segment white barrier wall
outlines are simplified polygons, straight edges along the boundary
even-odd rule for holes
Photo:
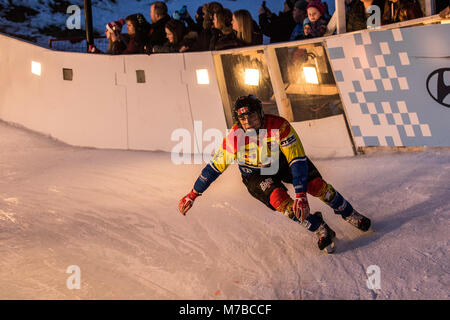
[[[127,148],[127,124],[125,102],[126,97],[124,88],[116,88],[115,83],[115,73],[124,68],[121,59],[112,59],[112,57],[59,52],[55,52],[20,41],[6,37],[0,35],[0,119],[21,124],[30,129],[50,135],[69,144],[105,148]],[[62,81],[62,68],[73,68],[73,81]],[[42,70],[40,76],[31,73],[32,60],[41,63]]]
[[[0,85],[0,118],[52,136],[60,140],[73,145],[106,148],[171,151],[178,142],[170,140],[174,130],[181,128],[189,131],[193,138],[193,120],[201,120],[203,129],[216,128],[225,133],[226,127],[225,117],[215,74],[211,52],[204,53],[148,55],[129,55],[115,56],[57,52],[52,51],[7,37],[0,36],[0,64],[1,68]],[[206,85],[197,84],[195,69],[200,68],[208,69],[210,84]],[[31,61],[39,62],[42,67],[41,76],[31,74]],[[63,68],[73,69],[73,81],[63,81]],[[137,83],[136,69],[145,72],[145,83]],[[192,152],[200,151],[193,147]]]
[[[203,133],[209,129],[218,129],[225,136],[227,128],[224,111],[213,60],[213,53],[209,52],[178,54],[140,55],[125,55],[117,56],[56,52],[4,36],[0,36],[0,119],[20,124],[30,129],[49,135],[72,145],[105,148],[171,151],[181,140],[171,141],[172,133],[177,129],[185,129],[194,137],[194,121],[201,121],[201,130],[197,130],[197,142],[192,138],[190,151],[197,153],[202,152]],[[345,119],[341,116],[294,124],[309,155],[313,157],[353,156],[351,141],[345,127]],[[197,84],[196,69],[208,69],[209,84]],[[31,74],[31,61],[39,62],[42,67],[41,75]],[[73,69],[73,81],[63,80],[63,68]],[[136,70],[144,73],[146,82],[138,84]]]
[[[125,72],[118,75],[119,86],[123,86],[127,91],[127,100],[129,144],[130,149],[170,151],[168,140],[175,129],[184,128],[193,133],[193,127],[186,87],[181,80],[181,70],[183,70],[183,55],[170,55],[160,56],[145,56],[141,55],[123,56]],[[137,83],[136,76],[136,70],[145,70],[146,83]]]

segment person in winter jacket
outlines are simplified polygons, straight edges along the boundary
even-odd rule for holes
[[[120,20],[109,22],[111,23],[106,24],[105,31],[105,35],[108,40],[108,46],[106,52],[106,54],[114,54],[113,45],[112,34],[114,34],[115,38],[119,39],[127,46],[129,42],[129,36],[130,35],[121,33],[123,25],[126,23],[124,19],[118,19]],[[90,44],[88,50],[89,53],[104,53],[96,47],[95,44]]]
[[[233,108],[233,118],[235,123],[210,161],[203,169],[190,192],[179,201],[179,212],[184,215],[192,206],[195,199],[203,194],[208,188],[229,166],[233,162],[237,162],[243,182],[252,196],[266,205],[270,209],[278,212],[299,223],[317,236],[319,249],[330,253],[334,251],[334,241],[335,233],[325,222],[320,212],[310,215],[310,209],[307,197],[307,193],[322,200],[346,221],[361,230],[367,231],[371,223],[370,219],[358,213],[346,199],[330,184],[325,181],[313,163],[306,155],[299,137],[295,130],[286,119],[278,116],[264,114],[261,101],[253,95],[238,97]],[[295,200],[290,197],[286,187],[283,183],[293,184],[295,191]]]
[[[293,30],[296,24],[293,18],[293,10],[295,2],[296,1],[290,0],[284,2],[284,11],[277,15],[273,13],[265,6],[260,8],[259,13],[259,25],[262,33],[270,38],[270,43],[274,43],[278,42],[289,41]]]
[[[381,15],[383,15],[384,5],[384,0],[354,0],[349,6],[347,14],[346,32],[351,32],[359,30],[367,29],[367,21],[370,16],[373,13],[367,12],[370,6],[375,5],[380,8]]]
[[[179,52],[184,43],[183,42],[187,30],[185,24],[178,20],[172,19],[167,22],[165,27],[166,37],[168,39],[165,44],[161,45],[157,45],[153,46],[153,53],[174,53]]]
[[[203,30],[203,20],[204,22],[203,13],[203,6],[200,6],[197,10],[196,14],[195,15],[195,20],[191,17],[188,11],[186,11],[186,15],[180,17],[180,20],[186,22],[188,31],[189,32],[193,31],[199,33]]]
[[[149,24],[146,20],[142,14],[138,13],[137,14],[133,14],[126,17],[127,27],[129,38],[128,44],[125,43],[122,38],[115,33],[111,33],[111,39],[113,42],[112,50],[114,54],[137,54],[145,52],[144,48],[146,43],[146,35],[148,32]]]
[[[224,9],[214,14],[213,23],[212,35],[210,43],[210,50],[218,50],[238,47],[240,44],[235,32],[232,27],[232,21],[233,13],[228,9]]]
[[[307,7],[308,20],[304,24],[304,33],[306,38],[310,38],[321,37],[326,33],[328,21],[324,17],[326,10],[326,8],[323,3],[319,0],[314,0],[309,3]]]
[[[304,38],[304,20],[307,19],[307,14],[306,10],[308,3],[306,0],[299,0],[295,3],[293,11],[293,18],[296,23],[296,25],[293,30],[289,40],[293,41],[295,40],[299,40]]]
[[[117,37],[121,39],[121,41],[128,45],[129,39],[129,35],[125,34],[122,33],[122,28],[126,23],[127,22],[123,19],[118,19],[120,20],[109,22],[111,23],[106,24],[105,33],[106,37],[108,40],[108,46],[106,52],[108,54],[114,54],[113,49],[113,43],[111,34],[115,34]]]
[[[166,23],[170,20],[170,16],[168,14],[168,10],[167,6],[164,2],[160,1],[156,1],[151,4],[150,9],[150,15],[152,23],[148,32],[146,42],[145,49],[146,53],[152,53],[152,46],[162,46],[167,41],[165,29]]]
[[[196,42],[190,47],[186,47],[182,50],[187,51],[206,51],[210,50],[210,46],[213,33],[212,29],[214,28],[213,24],[214,14],[223,10],[223,6],[217,2],[211,2],[203,5],[203,29],[198,35]]]
[[[256,24],[252,18],[250,13],[246,10],[241,9],[234,12],[232,18],[232,27],[236,34],[238,39],[241,43],[240,47],[241,46],[246,46],[257,45],[262,44],[262,37]]]
[[[419,18],[424,16],[422,11],[420,5],[417,0],[386,0],[382,18],[382,25],[406,21],[409,20]]]

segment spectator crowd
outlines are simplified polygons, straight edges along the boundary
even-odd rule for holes
[[[234,12],[224,7],[218,2],[207,3],[197,9],[194,18],[189,14],[186,6],[170,15],[166,3],[161,1],[153,2],[150,6],[150,23],[142,13],[137,13],[107,24],[105,30],[109,43],[106,53],[111,54],[167,53],[218,50],[263,44],[263,35],[270,37],[270,43],[289,41],[321,37],[325,35],[331,17],[327,4],[317,0],[285,0],[283,10],[277,14],[270,11],[266,6],[264,0],[259,10],[258,23],[253,19],[249,11],[242,9]],[[367,29],[367,21],[372,12],[368,9],[375,4],[380,8],[382,25],[394,23],[417,18],[424,16],[418,0],[346,0],[346,26],[347,32]],[[101,52],[94,46],[90,46],[89,52],[96,53]],[[125,26],[128,33],[122,32]]]

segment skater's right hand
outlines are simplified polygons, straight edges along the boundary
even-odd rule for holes
[[[192,207],[193,203],[195,200],[200,194],[196,193],[194,189],[192,189],[189,194],[188,194],[181,199],[179,203],[179,210],[182,215],[185,215],[188,210]]]
[[[296,218],[302,222],[309,216],[310,210],[310,209],[306,194],[305,192],[299,192],[301,193],[296,193],[296,199],[294,200],[293,209]]]

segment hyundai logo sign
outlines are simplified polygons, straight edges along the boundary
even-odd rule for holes
[[[428,77],[426,82],[427,90],[429,94],[435,101],[444,106],[450,108],[450,68],[442,68],[432,72]]]

